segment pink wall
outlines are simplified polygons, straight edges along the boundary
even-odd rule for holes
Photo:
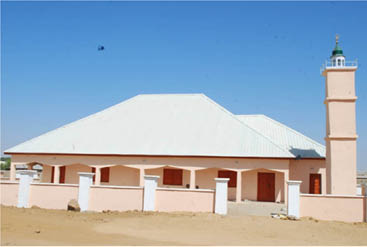
[[[18,188],[19,184],[16,182],[9,182],[1,181],[0,183],[1,199],[1,203],[2,205],[11,206],[16,206],[18,202]]]
[[[52,209],[67,209],[68,202],[72,199],[78,199],[78,185],[62,184],[58,185],[41,183],[37,184],[31,184],[30,189],[30,201],[29,206],[37,206],[41,208]]]
[[[168,189],[158,188],[156,192],[156,210],[163,212],[183,211],[190,212],[214,212],[214,198],[215,196],[214,191],[194,190],[190,190]]]
[[[349,196],[327,195],[309,195],[301,194],[300,199],[300,216],[305,217],[307,216],[322,220],[331,220],[351,222],[361,222],[366,221],[366,202],[367,198],[360,196]]]
[[[105,186],[92,186],[90,189],[89,210],[93,211],[114,210],[119,211],[138,210],[142,210],[143,204],[143,188],[135,187],[121,187],[113,186],[109,187]]]
[[[314,173],[319,174],[321,174],[321,192],[322,194],[326,194],[326,161],[324,160],[304,160],[300,159],[302,160],[291,160],[290,163],[290,180],[302,181],[300,189],[301,193],[309,193],[310,174]]]

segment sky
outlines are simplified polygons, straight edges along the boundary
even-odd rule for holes
[[[367,22],[367,2],[114,2],[7,2],[1,1],[1,151],[34,137],[104,109],[139,94],[178,93],[203,93],[230,111],[235,114],[264,114],[281,122],[323,144],[325,135],[325,83],[319,68],[330,56],[335,44],[335,33],[340,35],[340,43],[347,60],[359,59],[359,67],[356,73],[358,156],[357,166],[359,170],[367,170],[367,34],[365,30]],[[99,44],[105,46],[105,51],[98,51]]]

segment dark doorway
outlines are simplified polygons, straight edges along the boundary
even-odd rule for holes
[[[258,201],[275,202],[275,173],[263,173],[259,172],[258,175],[257,197]]]

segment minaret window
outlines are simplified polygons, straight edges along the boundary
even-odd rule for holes
[[[338,59],[338,66],[341,66],[341,59]]]

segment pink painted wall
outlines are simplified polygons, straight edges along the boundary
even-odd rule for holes
[[[132,168],[121,166],[114,166],[110,168],[110,182],[108,183],[102,183],[100,184],[105,184],[123,186],[139,186],[139,169]]]
[[[143,204],[143,188],[121,187],[92,186],[90,189],[89,210],[93,211],[114,210],[119,211],[138,210],[142,210]]]
[[[293,180],[302,181],[300,188],[301,193],[309,193],[310,175],[311,173],[321,174],[321,192],[322,194],[326,194],[326,161],[324,160],[304,160],[300,159],[302,160],[291,160],[290,163],[290,175],[289,173],[290,180]]]
[[[14,182],[9,182],[1,181],[0,184],[0,190],[1,194],[0,196],[2,205],[11,206],[16,206],[18,202],[18,190],[19,184]]]
[[[352,222],[362,222],[366,220],[366,197],[358,196],[349,196],[327,195],[309,195],[301,194],[300,199],[300,216],[305,217],[307,216],[322,220],[330,220]]]
[[[39,183],[40,184],[31,184],[30,189],[30,201],[29,206],[37,206],[41,208],[52,209],[67,209],[68,202],[72,199],[78,199],[78,185],[59,185]]]
[[[52,167],[48,165],[43,165],[43,168],[41,180],[42,183],[51,183],[51,177],[52,171]]]
[[[183,211],[190,212],[214,212],[214,198],[215,196],[214,191],[189,190],[182,190],[166,189],[158,188],[156,192],[156,210],[163,212]]]

